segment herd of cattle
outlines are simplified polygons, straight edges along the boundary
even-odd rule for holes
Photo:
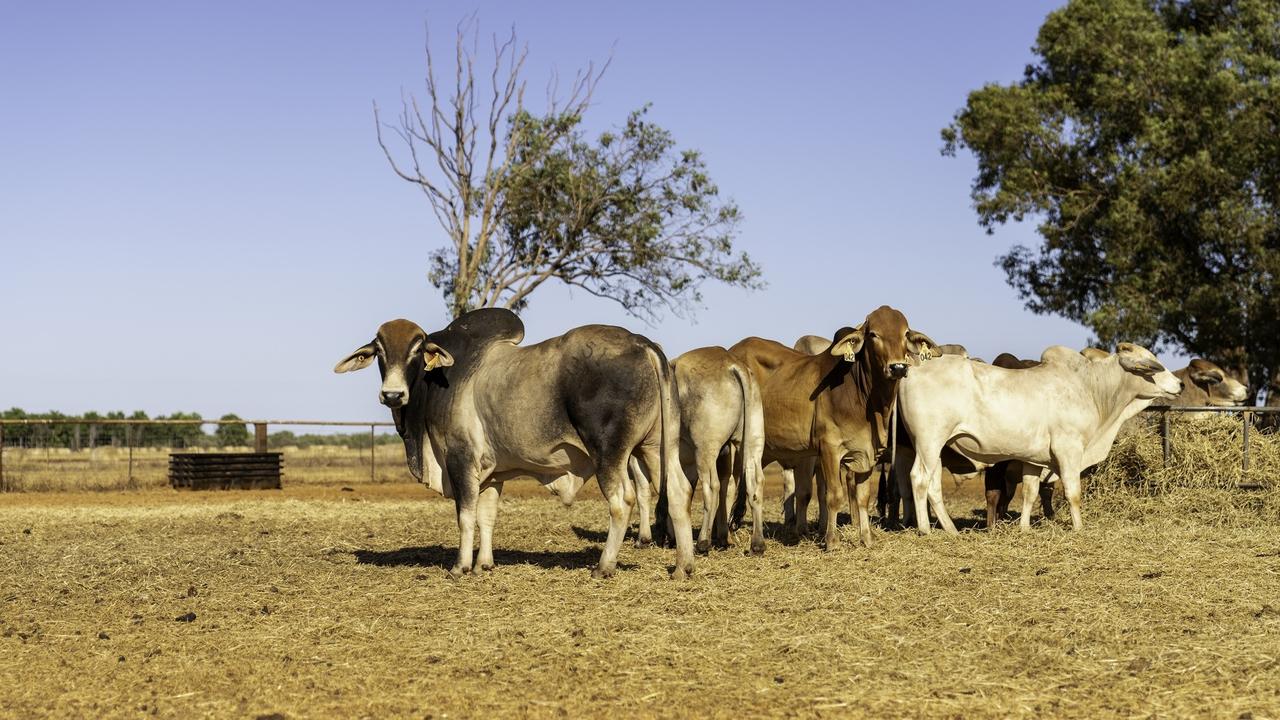
[[[1239,405],[1248,391],[1214,364],[1199,359],[1171,373],[1144,347],[1122,342],[1114,352],[1049,347],[1037,362],[1002,354],[989,364],[970,356],[958,345],[940,345],[909,326],[903,313],[882,305],[857,326],[840,328],[830,339],[806,335],[792,347],[752,336],[732,346],[695,349],[669,362],[656,342],[616,326],[588,325],[531,346],[521,346],[524,326],[512,311],[486,308],[463,314],[441,331],[429,334],[411,320],[392,320],[334,369],[341,374],[377,363],[382,376],[379,401],[390,409],[413,476],[455,501],[460,537],[454,576],[494,567],[492,537],[504,481],[519,477],[535,477],[569,505],[587,478],[595,475],[610,510],[608,537],[594,575],[611,576],[636,503],[640,513],[638,544],[675,541],[675,578],[692,573],[695,548],[690,515],[693,488],[701,489],[704,511],[696,550],[727,544],[729,528],[751,509],[751,552],[763,553],[763,467],[776,460],[784,469],[784,517],[800,537],[808,532],[808,506],[816,483],[820,532],[828,549],[839,544],[835,511],[846,497],[863,545],[871,545],[870,504],[872,478],[882,466],[895,469],[878,494],[881,516],[897,521],[897,496],[921,534],[930,532],[929,508],[946,532],[956,532],[942,497],[942,473],[986,473],[988,527],[1007,506],[1013,482],[1024,481],[1021,525],[1026,528],[1036,496],[1049,516],[1048,482],[1060,478],[1075,529],[1080,529],[1080,472],[1105,459],[1123,422],[1155,402],[1188,405]],[[657,493],[656,522],[650,522],[650,492]]]

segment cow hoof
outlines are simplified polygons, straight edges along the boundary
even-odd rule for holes
[[[464,576],[471,573],[471,568],[463,568],[459,566],[455,566],[448,571],[449,578],[456,580],[460,579]]]
[[[710,550],[711,544],[709,540],[699,540],[697,543],[695,548],[697,553],[704,555],[708,554]]]
[[[638,549],[643,549],[651,547],[653,544],[653,540],[650,538],[639,538],[635,540],[634,547]]]
[[[692,566],[682,567],[678,565],[671,571],[671,580],[687,580],[692,576],[693,572]]]
[[[480,566],[480,570],[487,573],[493,571],[496,565],[490,564],[486,564],[482,563]]]
[[[753,540],[750,547],[750,551],[753,556],[762,556],[765,552],[765,542],[762,540]]]
[[[605,570],[599,567],[595,567],[592,572],[592,577],[596,579],[608,579],[614,577],[615,570],[613,569]]]

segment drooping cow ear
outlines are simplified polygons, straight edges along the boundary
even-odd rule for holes
[[[843,357],[844,361],[852,362],[864,343],[864,333],[861,326],[847,333],[838,336],[829,351],[832,356]]]
[[[906,336],[907,348],[908,352],[918,356],[923,360],[927,360],[942,355],[939,345],[927,336],[922,333],[912,330],[908,330]]]
[[[1144,377],[1150,377],[1166,369],[1157,361],[1145,355],[1146,351],[1138,346],[1131,343],[1118,343],[1116,351],[1120,364],[1125,370]]]
[[[1188,377],[1196,384],[1202,386],[1211,386],[1219,384],[1225,380],[1225,375],[1220,369],[1211,363],[1196,357],[1189,363],[1188,370]]]
[[[426,372],[442,367],[448,367],[454,365],[454,360],[448,352],[436,344],[428,341],[422,345],[422,351],[424,359],[424,368]]]
[[[1216,385],[1224,381],[1224,375],[1215,369],[1202,369],[1191,372],[1189,375],[1193,382],[1198,385],[1207,386],[1211,386]]]
[[[344,373],[359,370],[369,366],[373,362],[376,357],[376,349],[373,342],[362,346],[338,363],[334,368],[334,373]]]

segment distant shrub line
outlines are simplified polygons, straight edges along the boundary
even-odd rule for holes
[[[71,416],[55,411],[44,413],[28,413],[18,407],[0,412],[1,419],[82,420],[82,423],[51,425],[12,425],[4,427],[4,442],[6,446],[29,447],[60,447],[75,450],[103,447],[156,447],[191,448],[242,447],[252,445],[252,434],[247,425],[237,424],[218,425],[207,433],[202,425],[95,425],[94,420],[203,420],[202,414],[177,412],[152,418],[140,410],[129,414],[119,411],[100,413],[91,411],[79,416]],[[296,434],[285,429],[268,434],[269,447],[297,446],[301,448],[323,446],[370,448],[370,433]],[[381,434],[374,437],[378,446],[400,442],[396,435]],[[233,412],[218,418],[223,421],[242,420]]]

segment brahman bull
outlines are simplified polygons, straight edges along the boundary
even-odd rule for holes
[[[942,498],[940,454],[948,445],[972,461],[988,465],[1008,458],[1048,468],[1061,478],[1071,513],[1073,529],[1081,529],[1080,472],[1106,458],[1122,423],[1163,395],[1177,395],[1183,384],[1146,349],[1129,343],[1120,343],[1115,354],[1104,360],[1089,361],[1077,352],[1057,345],[1044,351],[1040,367],[1012,370],[952,357],[942,357],[921,366],[899,386],[899,411],[917,452],[910,471],[918,530],[929,533],[925,502],[931,505],[945,531],[956,533]],[[1039,474],[1024,477],[1022,528],[1029,528],[1031,507],[1039,485]]]
[[[750,551],[758,556],[764,552],[762,505],[764,426],[760,389],[749,368],[722,347],[705,347],[686,352],[673,361],[681,420],[681,458],[683,469],[689,478],[696,478],[703,497],[703,520],[696,546],[697,552],[707,552],[713,543],[725,548],[729,541],[728,505],[737,495],[739,481],[745,489],[745,504],[749,504],[752,512],[753,527]],[[648,486],[638,468],[632,465],[640,500],[640,544],[648,539]],[[660,497],[657,512],[659,533],[665,529],[666,502]]]
[[[889,419],[899,383],[924,354],[933,352],[937,345],[925,335],[911,329],[903,313],[882,305],[855,328],[842,328],[835,333],[828,352],[811,356],[770,340],[753,337],[739,342],[729,350],[747,364],[761,386],[765,420],[765,462],[776,460],[791,466],[798,460],[816,457],[821,468],[819,502],[826,510],[822,518],[825,547],[831,551],[839,545],[835,511],[841,498],[841,467],[847,468],[846,490],[857,497],[858,528],[862,544],[871,545],[868,506],[871,491],[866,480],[888,446]],[[797,506],[797,521],[803,516]]]
[[[628,461],[634,453],[661,480],[670,508],[677,549],[674,577],[685,577],[693,571],[693,547],[689,511],[690,488],[679,467],[679,420],[669,367],[660,348],[647,338],[614,326],[588,325],[535,345],[520,347],[525,331],[517,316],[508,310],[487,308],[465,313],[431,337],[407,319],[384,323],[374,339],[337,364],[335,372],[359,370],[377,360],[384,380],[379,399],[391,409],[414,475],[423,477],[423,448],[429,448],[455,501],[460,535],[458,559],[450,574],[456,577],[472,572],[475,529],[480,526],[479,566],[485,570],[493,568],[492,534],[504,480],[531,475],[546,484],[595,475],[609,504],[611,525],[594,577],[609,577],[615,572],[617,555],[626,530],[635,493],[628,476]]]

